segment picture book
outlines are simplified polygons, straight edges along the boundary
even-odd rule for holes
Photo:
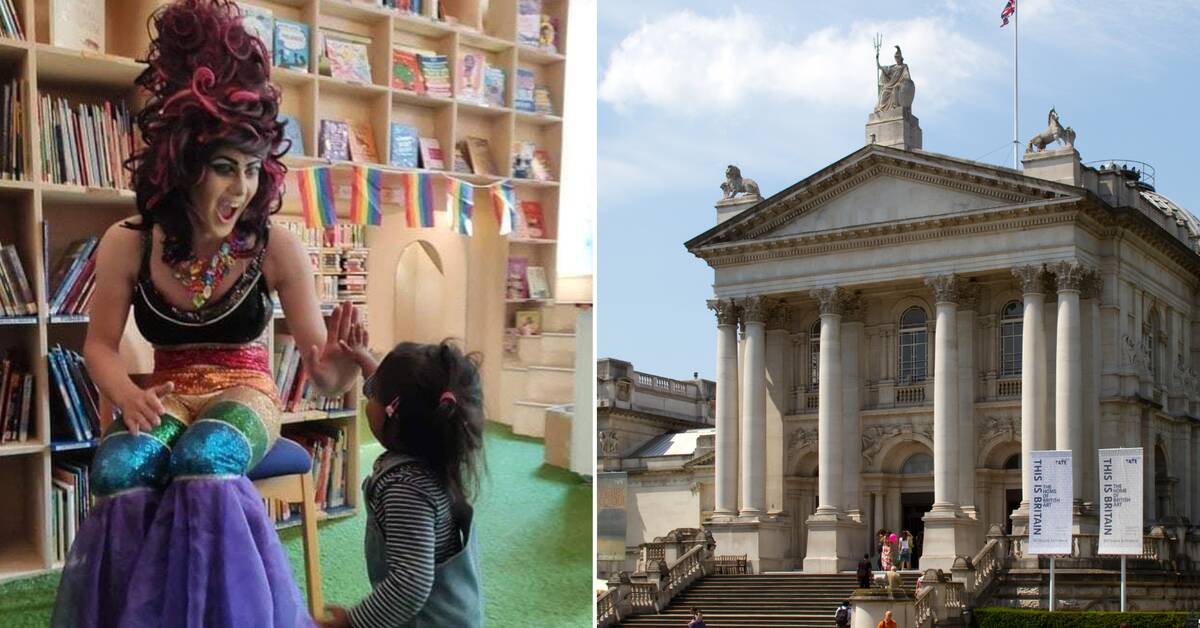
[[[520,335],[525,336],[533,336],[540,335],[542,331],[541,316],[541,310],[529,309],[527,310],[517,310],[515,313],[515,319],[516,327]]]
[[[468,158],[468,150],[466,140],[460,140],[454,145],[453,166],[453,172],[468,173],[473,173],[470,160]]]
[[[550,299],[550,293],[545,268],[541,266],[528,266],[526,269],[527,283],[530,298],[537,299]]]
[[[419,60],[420,52],[396,46],[393,50],[393,61],[391,83],[393,88],[409,91],[419,94],[425,93],[426,89]]]
[[[318,157],[333,160],[350,161],[350,131],[349,124],[343,120],[326,120],[322,119],[320,127],[319,148]]]
[[[534,112],[535,108],[534,92],[535,86],[535,75],[534,71],[524,68],[518,68],[516,72],[516,78],[514,98],[514,108],[519,111]]]
[[[422,168],[435,170],[441,170],[445,169],[442,150],[439,142],[436,138],[420,137],[419,142],[421,165]]]
[[[484,77],[484,101],[488,106],[505,107],[505,91],[506,73],[502,68],[489,65],[485,68]]]
[[[279,114],[280,121],[284,123],[284,127],[283,131],[285,139],[289,140],[291,144],[288,150],[288,154],[295,156],[306,155],[306,149],[302,128],[298,119],[288,114]]]
[[[521,45],[535,47],[539,46],[539,34],[541,22],[542,8],[542,0],[517,0],[517,43]]]
[[[380,163],[378,157],[373,130],[369,122],[355,121],[350,126],[350,153],[351,160],[357,162]]]
[[[56,0],[52,3],[53,37],[52,45],[95,52],[105,52],[105,27],[107,23],[105,16],[106,0]]]
[[[448,59],[445,55],[437,54],[419,54],[418,58],[421,73],[425,81],[426,93],[431,96],[450,98],[452,94],[450,79],[450,71]]]
[[[487,138],[472,136],[467,138],[467,154],[474,174],[497,175],[498,171],[492,156],[490,145]]]
[[[544,212],[540,202],[531,200],[519,202],[521,221],[528,238],[538,239],[545,238],[547,234],[545,226]]]
[[[544,85],[539,85],[534,88],[534,109],[537,113],[547,115],[554,115],[554,108],[551,100],[550,91],[548,87]]]
[[[456,96],[461,100],[478,103],[484,103],[484,90],[483,83],[486,58],[482,53],[462,53],[459,61]]]
[[[321,74],[344,80],[367,84],[372,84],[372,78],[368,52],[369,39],[335,31],[322,31],[323,41]]]
[[[389,136],[389,165],[394,167],[409,168],[417,168],[419,164],[419,158],[418,133],[416,128],[401,122],[394,121],[390,123]]]
[[[275,21],[273,12],[269,9],[239,2],[243,17],[243,27],[247,33],[259,39],[267,51],[267,58],[273,58],[274,26]]]
[[[506,299],[512,300],[529,299],[529,294],[526,273],[529,263],[528,258],[518,256],[508,257],[507,263],[506,286]]]
[[[512,176],[515,178],[532,178],[532,163],[535,146],[532,142],[526,141],[518,141],[514,142],[513,155]]]
[[[535,149],[533,159],[533,174],[535,179],[541,181],[551,181],[555,180],[550,160],[549,152],[542,149]]]
[[[305,72],[309,71],[309,41],[310,32],[308,24],[295,21],[279,18],[275,20],[273,62],[276,67],[297,69]]]

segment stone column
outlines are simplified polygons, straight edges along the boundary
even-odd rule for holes
[[[924,282],[933,289],[936,306],[936,319],[934,377],[934,497],[933,510],[951,512],[959,510],[957,475],[958,459],[959,403],[959,387],[957,329],[957,303],[959,296],[960,281],[957,276],[951,274],[927,278]]]
[[[743,298],[739,304],[745,327],[745,364],[743,370],[741,418],[740,467],[741,471],[739,516],[753,517],[765,514],[765,421],[766,399],[765,356],[765,320],[770,302],[760,295]]]
[[[842,479],[844,468],[842,375],[841,322],[845,299],[844,291],[836,287],[813,289],[812,296],[820,303],[821,327],[818,384],[818,508],[808,521],[808,550],[804,562],[803,571],[817,573],[835,573],[853,568],[857,561],[854,555],[854,537],[861,525],[845,517],[842,509],[844,496]]]
[[[716,314],[718,326],[717,352],[716,431],[715,472],[715,501],[714,516],[731,516],[737,514],[738,440],[738,366],[737,325],[738,311],[735,303],[729,299],[713,299],[707,304]]]
[[[1083,462],[1083,486],[1075,489],[1081,494],[1086,510],[1094,511],[1097,503],[1098,481],[1098,450],[1100,446],[1099,437],[1101,426],[1100,406],[1102,362],[1100,304],[1102,289],[1102,276],[1097,269],[1087,275],[1081,289],[1083,323],[1082,328],[1085,334],[1083,340],[1085,440]]]
[[[1088,270],[1075,262],[1062,261],[1055,264],[1052,269],[1057,279],[1058,299],[1058,309],[1056,338],[1055,431],[1055,447],[1059,450],[1068,450],[1072,452],[1074,503],[1076,514],[1081,506],[1082,475],[1084,447],[1083,402],[1082,392],[1083,378],[1081,357],[1080,290]]]
[[[959,448],[967,445],[959,442],[960,404],[959,386],[957,310],[962,282],[956,275],[949,274],[926,278],[926,284],[933,289],[937,311],[936,318],[934,373],[934,503],[930,512],[925,515],[925,545],[921,560],[922,569],[941,569],[948,573],[958,557],[970,557],[973,553],[970,531],[975,522],[962,514],[958,498]]]
[[[1043,266],[1026,266],[1013,269],[1013,273],[1021,280],[1024,299],[1024,313],[1022,333],[1021,443],[1022,468],[1022,500],[1014,520],[1013,533],[1022,533],[1028,518],[1028,507],[1032,486],[1031,463],[1031,452],[1038,448],[1038,435],[1045,418],[1044,414],[1046,393],[1043,324],[1043,311],[1046,289],[1047,274]]]
[[[864,305],[860,296],[854,294],[845,300],[843,315],[843,324],[841,332],[843,364],[842,392],[843,428],[843,464],[842,469],[844,496],[842,503],[849,517],[857,521],[865,521],[861,507],[861,483],[862,463],[860,370],[859,357],[864,328]]]
[[[765,446],[766,465],[765,470],[766,502],[768,514],[779,515],[786,509],[784,498],[785,455],[784,448],[785,439],[783,417],[787,413],[791,395],[791,370],[789,366],[791,341],[788,336],[791,324],[791,309],[785,302],[778,302],[769,309],[766,327],[766,388],[767,392]]]
[[[975,420],[975,406],[978,365],[976,350],[976,314],[978,307],[979,288],[977,284],[964,281],[960,294],[958,317],[958,355],[959,417],[958,452],[959,456],[958,491],[959,502],[964,513],[978,521],[982,520],[976,512],[982,510],[983,502],[976,501],[976,476],[977,460]]]
[[[1191,485],[1191,505],[1190,516],[1193,524],[1200,524],[1200,482],[1193,481]],[[1193,426],[1189,426],[1191,456],[1195,456],[1200,455],[1200,428]]]

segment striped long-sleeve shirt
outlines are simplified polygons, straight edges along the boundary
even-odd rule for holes
[[[452,515],[451,500],[447,491],[429,470],[419,463],[397,465],[377,480],[371,505],[374,516],[384,536],[388,574],[363,601],[349,611],[351,624],[356,628],[389,628],[405,624],[419,612],[431,592],[434,582],[435,566],[450,558],[461,549],[461,539]]]

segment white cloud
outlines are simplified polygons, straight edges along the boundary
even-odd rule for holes
[[[901,45],[917,86],[917,106],[923,109],[942,108],[976,90],[971,84],[985,68],[1004,62],[995,53],[955,31],[947,18],[923,17],[891,22],[859,22],[847,28],[826,28],[813,32],[797,43],[778,39],[764,19],[734,9],[731,15],[710,17],[683,10],[643,24],[612,51],[598,92],[600,99],[622,110],[645,105],[678,113],[695,114],[732,111],[753,101],[788,102],[829,107],[852,107],[868,111],[876,99],[871,40],[878,31],[886,36],[880,62],[890,64],[895,44]]]

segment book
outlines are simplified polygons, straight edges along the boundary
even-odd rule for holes
[[[425,137],[420,137],[418,141],[419,143],[421,163],[422,168],[434,170],[441,170],[445,169],[442,151],[439,141],[435,138]]]
[[[550,91],[548,87],[544,85],[539,85],[534,88],[533,94],[534,96],[534,112],[545,115],[554,115],[554,108],[551,100]]]
[[[297,69],[306,72],[310,71],[309,66],[309,60],[310,32],[308,24],[300,22],[278,18],[275,20],[273,62],[276,67]]]
[[[14,4],[14,0],[4,0],[0,7],[0,16],[2,16],[2,20],[0,20],[0,35],[10,38],[21,39],[25,39],[20,20]]]
[[[350,161],[350,130],[349,123],[343,120],[332,120],[324,119],[321,120],[318,156],[325,159],[346,161]]]
[[[506,285],[506,299],[513,300],[528,299],[530,295],[527,280],[526,271],[529,265],[528,258],[519,256],[513,256],[508,258],[507,262]]]
[[[105,53],[105,27],[107,23],[105,16],[106,0],[53,0],[51,18],[52,22],[51,29],[54,34],[52,42],[54,46]]]
[[[372,84],[372,79],[368,49],[371,39],[337,31],[322,30],[321,61],[321,74],[344,80],[367,84]]]
[[[545,268],[541,266],[528,266],[526,269],[526,281],[528,288],[530,298],[539,299],[550,299],[550,291],[547,279]]]
[[[306,148],[303,136],[303,131],[298,119],[288,114],[279,114],[279,120],[284,123],[283,133],[285,139],[291,142],[287,154],[300,156],[306,154]]]
[[[450,78],[450,71],[448,59],[445,55],[437,54],[418,54],[421,73],[425,81],[426,93],[431,96],[446,98],[452,97],[452,92]]]
[[[515,317],[516,328],[521,336],[534,336],[542,334],[541,315],[541,310],[531,309],[527,310],[516,310]]]
[[[463,173],[472,173],[472,167],[467,155],[468,151],[465,140],[460,140],[454,145],[453,160],[453,171]]]
[[[484,101],[488,106],[505,107],[505,90],[506,74],[503,68],[489,65],[485,68],[484,75]]]
[[[539,46],[539,38],[543,6],[541,0],[518,0],[517,7],[517,43],[521,45],[535,47]]]
[[[546,237],[546,230],[543,210],[539,201],[529,200],[519,202],[521,222],[526,234],[527,238],[540,239]]]
[[[389,165],[394,167],[409,168],[419,168],[419,136],[416,128],[401,122],[392,121],[389,126]]]
[[[273,51],[275,24],[274,13],[269,9],[249,4],[239,3],[242,14],[242,24],[245,31],[260,40],[266,51],[266,59],[273,59]]]
[[[486,64],[486,58],[484,54],[468,52],[462,54],[459,60],[456,95],[458,99],[476,103],[484,103],[484,72]]]
[[[467,154],[474,174],[494,175],[498,174],[497,168],[492,156],[490,145],[487,138],[473,136],[467,137]]]
[[[512,176],[515,178],[532,178],[532,163],[535,146],[532,142],[524,141],[514,142],[513,153]]]
[[[536,111],[534,98],[535,80],[535,75],[534,71],[524,68],[518,68],[516,71],[516,77],[514,97],[514,108],[519,111],[532,112]]]
[[[368,122],[357,121],[350,124],[350,156],[352,161],[359,162],[379,163],[374,137],[373,130]]]
[[[392,88],[409,91],[419,94],[424,94],[426,89],[419,59],[421,52],[396,46],[392,51],[393,61],[391,83]]]
[[[542,149],[535,149],[532,163],[534,179],[541,181],[554,181],[554,177],[550,160],[549,151]]]

